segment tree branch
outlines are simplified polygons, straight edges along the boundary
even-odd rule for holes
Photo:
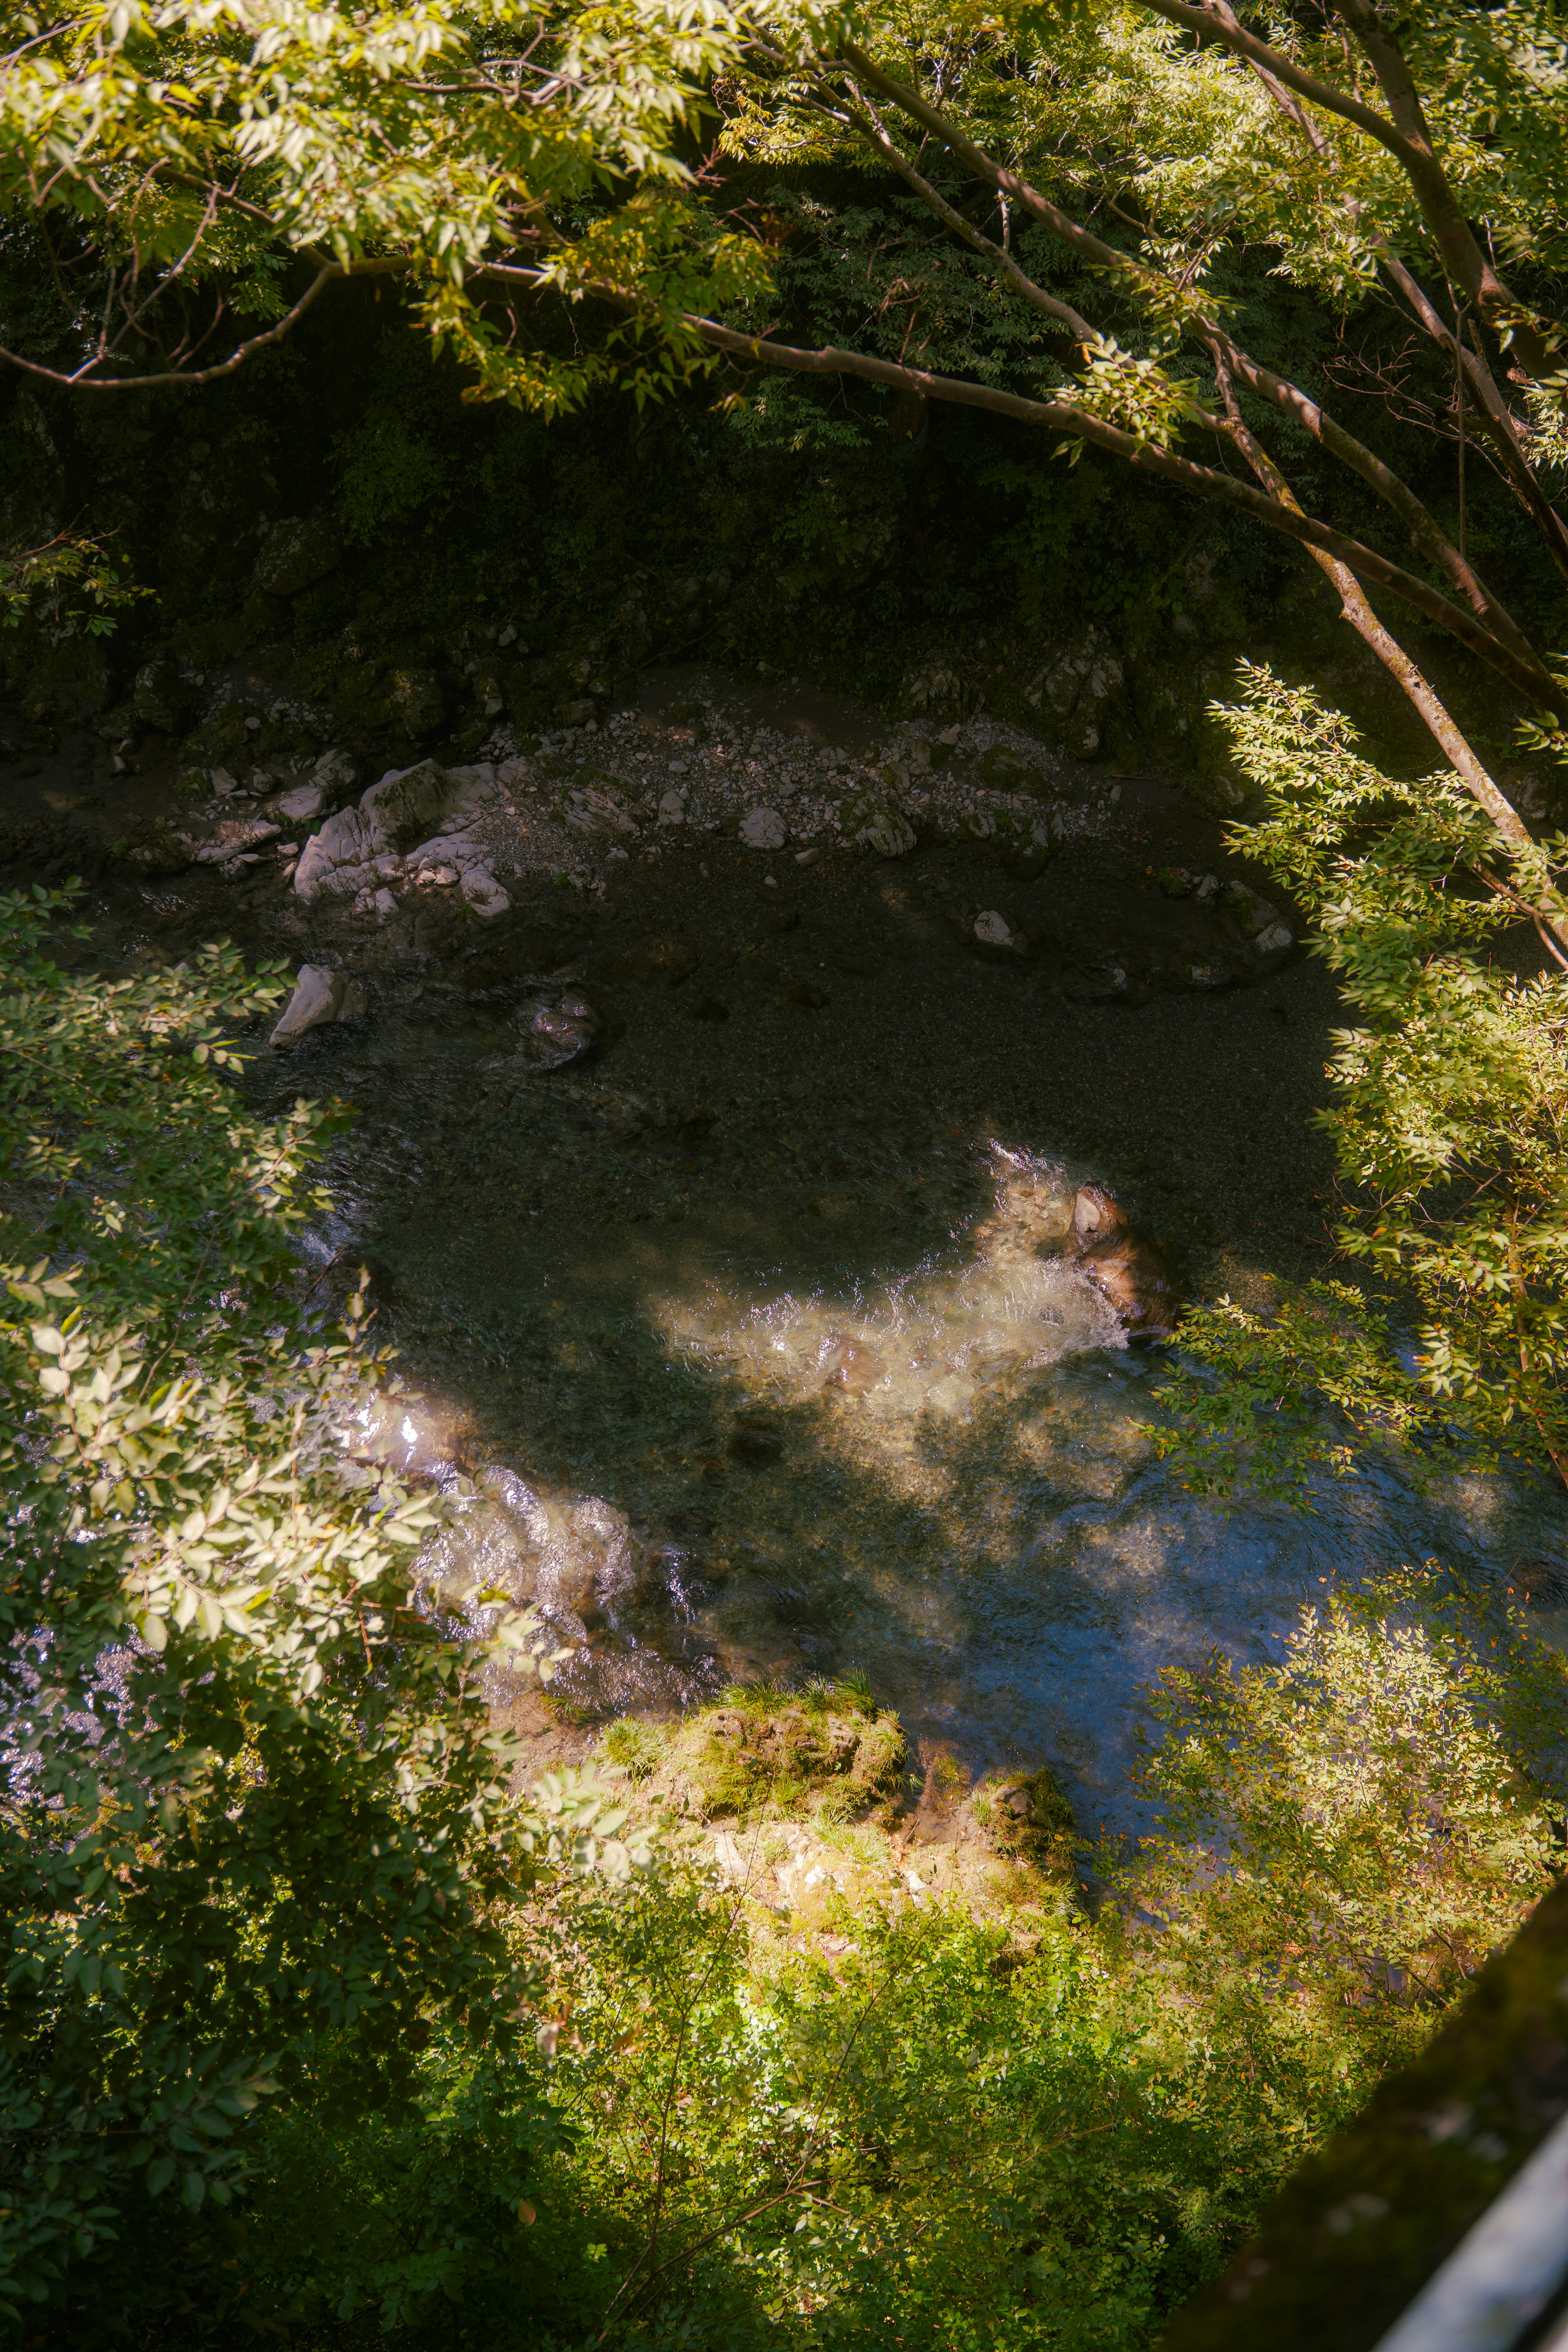
[[[1548,677],[1522,632],[1443,532],[1414,491],[1298,387],[1263,367],[1234,343],[1217,321],[1201,314],[1194,324],[1211,350],[1216,339],[1247,387],[1279,407],[1370,485],[1400,517],[1418,551],[1446,572],[1474,610],[1534,677],[1531,695],[1538,699],[1548,689]],[[1131,271],[1153,287],[1160,281],[1131,257],[1094,236],[1027,184],[1006,171],[913,88],[885,74],[851,44],[844,48],[857,79],[867,81],[1003,194],[1013,196],[1047,226],[1093,264],[1123,274]],[[871,142],[945,221],[953,210],[902,160],[886,133]],[[984,248],[1016,272],[1017,266],[985,240]],[[973,243],[982,242],[958,215],[959,230]]]

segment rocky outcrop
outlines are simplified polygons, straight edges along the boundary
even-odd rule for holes
[[[495,782],[489,767],[445,769],[426,760],[405,771],[392,771],[362,794],[359,804],[331,815],[303,848],[294,877],[294,891],[309,903],[324,895],[363,903],[384,915],[390,910],[379,898],[399,877],[426,874],[459,884],[465,902],[483,919],[492,919],[509,910],[511,900],[492,872],[487,844],[466,825]]]

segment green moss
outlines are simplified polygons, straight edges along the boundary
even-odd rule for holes
[[[731,1686],[716,1703],[689,1716],[668,1747],[669,1776],[704,1815],[777,1816],[812,1803],[842,1820],[861,1819],[889,1806],[900,1791],[907,1757],[905,1736],[896,1716],[878,1711],[864,1681],[858,1676],[837,1681],[819,1680],[795,1691],[765,1685]]]

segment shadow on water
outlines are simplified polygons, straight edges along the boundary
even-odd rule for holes
[[[432,1599],[462,1612],[487,1588],[539,1605],[568,1655],[555,1694],[578,1720],[689,1706],[733,1679],[865,1669],[927,1759],[944,1752],[970,1769],[1048,1763],[1087,1823],[1136,1821],[1127,1782],[1145,1684],[1167,1664],[1267,1654],[1301,1603],[1372,1569],[1434,1555],[1488,1581],[1558,1548],[1555,1499],[1531,1480],[1454,1481],[1422,1496],[1385,1473],[1326,1487],[1320,1513],[1205,1507],[1178,1486],[1150,1442],[1161,1353],[1126,1347],[1104,1301],[1061,1250],[1074,1185],[1096,1171],[1049,1155],[1037,1135],[944,1134],[916,1154],[935,1213],[910,1196],[910,1150],[862,1153],[853,1184],[784,1181],[749,1139],[732,1156],[687,1115],[666,1118],[611,1067],[515,1080],[488,1014],[416,1004],[381,1024],[372,1068],[331,1035],[288,1074],[315,1092],[348,1086],[370,1108],[331,1179],[339,1211],[315,1246],[368,1248],[384,1266],[384,1324],[419,1392],[383,1423],[382,1437],[408,1468],[439,1475],[459,1502],[458,1527],[426,1563]]]

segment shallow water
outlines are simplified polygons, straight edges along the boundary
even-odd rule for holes
[[[512,1087],[493,1040],[417,1008],[381,1030],[383,1066],[405,1076],[379,1097],[337,1171],[338,1219],[314,1239],[323,1257],[355,1237],[381,1252],[396,1279],[387,1321],[423,1393],[384,1421],[381,1439],[404,1467],[440,1476],[458,1505],[458,1525],[424,1562],[432,1605],[490,1623],[502,1597],[538,1607],[563,1656],[556,1692],[585,1723],[625,1709],[679,1710],[738,1678],[866,1670],[880,1700],[900,1709],[925,1762],[944,1752],[968,1769],[1049,1763],[1085,1822],[1131,1827],[1141,1816],[1129,1787],[1147,1684],[1163,1666],[1268,1654],[1301,1603],[1372,1569],[1433,1556],[1491,1583],[1559,1557],[1561,1503],[1532,1480],[1458,1481],[1421,1496],[1385,1474],[1326,1486],[1317,1515],[1245,1502],[1229,1514],[1192,1498],[1157,1458],[1150,1435],[1163,1352],[1126,1346],[1107,1305],[1061,1248],[1075,1185],[1098,1172],[1005,1136],[975,1134],[955,1148],[940,1218],[833,1220],[792,1213],[755,1174],[717,1160],[658,1213],[630,1213],[595,1151],[571,1157],[585,1116],[614,1130],[632,1075],[560,1073]],[[505,1108],[488,1124],[475,1080],[486,1071]],[[536,1153],[555,1167],[553,1192],[538,1189]]]

